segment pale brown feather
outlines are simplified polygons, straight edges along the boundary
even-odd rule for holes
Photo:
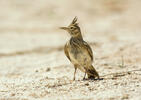
[[[96,77],[99,78],[99,74],[98,73],[93,66],[92,64],[90,67],[89,65],[86,69],[87,75],[88,73],[88,78],[92,78],[95,79]]]
[[[70,61],[71,61],[68,51],[68,47],[67,44],[68,46],[67,42],[64,47],[64,50],[65,54]]]
[[[90,56],[92,61],[93,61],[93,53],[91,48],[88,44],[87,42],[83,41],[84,42],[84,46],[87,50]]]

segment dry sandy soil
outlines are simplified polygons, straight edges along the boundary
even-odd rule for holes
[[[71,1],[63,0],[18,0],[0,0],[0,100],[64,100],[62,99],[71,100],[141,100],[141,16],[140,10],[141,8],[141,0],[91,0],[87,1],[81,0],[69,0]],[[72,64],[69,61],[64,54],[63,47],[70,37],[66,32],[58,29],[58,27],[68,25],[76,15],[77,16],[84,38],[92,47],[95,59],[93,64],[99,73],[103,80],[82,80],[84,73],[78,71],[76,77],[76,81],[72,81],[74,69]]]

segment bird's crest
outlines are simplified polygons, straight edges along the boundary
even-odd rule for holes
[[[70,25],[76,25],[77,27],[78,23],[76,23],[77,21],[77,17],[75,17]]]

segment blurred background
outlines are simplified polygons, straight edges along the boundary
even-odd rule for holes
[[[8,49],[12,50],[16,48],[19,49],[24,49],[29,48],[35,45],[38,46],[46,45],[46,42],[51,40],[50,45],[59,45],[58,43],[61,41],[65,42],[61,39],[64,37],[64,39],[67,38],[65,32],[59,30],[58,27],[62,26],[66,26],[69,25],[73,18],[77,15],[79,23],[80,24],[83,35],[89,37],[93,37],[91,41],[95,40],[95,38],[94,37],[99,35],[103,36],[112,35],[113,38],[114,36],[117,38],[119,37],[116,35],[121,35],[122,40],[128,38],[126,37],[132,38],[136,41],[135,37],[132,36],[139,35],[140,35],[141,17],[140,18],[141,1],[139,0],[88,0],[90,1],[74,0],[69,1],[63,0],[58,1],[46,0],[31,0],[27,1],[19,0],[0,0],[0,48],[1,46],[0,52],[7,52]],[[15,42],[19,42],[15,45]],[[92,35],[87,35],[87,34],[91,34]]]
[[[27,1],[17,0],[0,0],[0,47],[1,47],[0,51],[0,55],[3,56],[12,55],[17,53],[22,54],[29,52],[36,51],[49,48],[62,48],[63,46],[70,37],[69,37],[68,33],[59,29],[60,26],[65,26],[69,25],[74,17],[77,16],[79,24],[81,28],[82,33],[85,39],[89,42],[96,45],[96,43],[100,45],[101,44],[102,49],[100,48],[105,54],[110,55],[111,50],[117,50],[124,47],[125,45],[134,44],[132,43],[138,44],[141,40],[141,18],[140,9],[141,1],[139,0],[100,0],[90,0],[86,2],[81,0],[73,0],[69,1],[63,0],[58,1],[46,0],[31,0]]]
[[[59,29],[59,27],[64,26],[68,26],[72,21],[75,16],[77,16],[84,40],[88,42],[91,46],[94,52],[95,61],[94,64],[100,75],[107,74],[114,72],[124,71],[138,69],[140,68],[141,60],[141,23],[141,0],[77,0],[0,0],[0,77],[3,82],[9,86],[12,84],[5,81],[9,80],[10,82],[21,77],[25,80],[18,86],[15,86],[16,90],[24,92],[18,88],[23,86],[24,82],[30,83],[43,77],[51,77],[56,78],[65,76],[71,80],[72,79],[73,67],[67,59],[64,54],[63,49],[64,44],[68,41],[70,37],[68,33],[64,31]],[[8,92],[0,92],[0,93],[4,93],[0,97],[10,94],[13,88],[9,88]],[[27,84],[27,88],[38,86],[37,84],[31,85]],[[78,78],[82,79],[83,73],[78,74]],[[4,85],[0,85],[4,89],[8,89]],[[131,93],[133,92],[127,92],[135,97],[137,96]],[[22,95],[28,95],[29,97],[30,92]],[[34,92],[35,91],[31,89],[26,91],[30,91]],[[130,79],[128,75],[126,79]],[[15,82],[14,84],[20,84]],[[130,83],[129,81],[126,83]],[[54,94],[53,92],[50,93]]]

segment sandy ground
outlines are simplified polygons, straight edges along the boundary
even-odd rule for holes
[[[141,6],[141,0],[92,0],[88,1],[80,0],[69,0],[71,1],[63,0],[58,1],[52,0],[15,0],[0,0],[0,100],[64,100],[62,99],[71,100],[141,100],[141,27],[141,16],[140,12]],[[93,64],[99,73],[103,80],[82,80],[84,73],[77,70],[76,81],[72,81],[74,69],[72,64],[69,61],[64,54],[63,47],[70,37],[66,32],[58,29],[58,27],[68,25],[76,15],[77,16],[84,38],[92,47],[95,59]]]

